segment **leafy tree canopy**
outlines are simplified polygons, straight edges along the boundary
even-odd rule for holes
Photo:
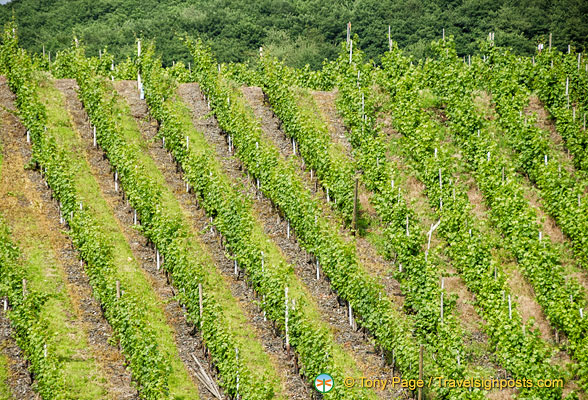
[[[463,55],[475,52],[476,41],[495,31],[496,44],[509,46],[521,54],[531,54],[539,41],[546,42],[549,32],[553,32],[553,45],[563,50],[570,43],[578,52],[588,48],[588,2],[581,0],[363,0],[261,0],[253,2],[244,0],[172,0],[164,2],[153,0],[15,0],[0,7],[0,19],[3,24],[14,17],[20,29],[20,43],[29,50],[40,53],[43,47],[53,53],[70,45],[74,35],[84,41],[91,55],[106,47],[121,61],[135,50],[135,37],[153,38],[167,65],[175,61],[189,62],[188,52],[178,38],[186,34],[201,37],[209,43],[221,62],[246,61],[254,56],[262,45],[291,65],[299,67],[308,63],[314,68],[319,67],[323,59],[336,57],[339,42],[346,38],[345,23],[350,20],[353,31],[362,39],[360,45],[367,55],[375,59],[387,49],[388,25],[394,39],[413,56],[422,57],[428,54],[430,41],[439,38],[443,29],[456,37],[457,51]]]

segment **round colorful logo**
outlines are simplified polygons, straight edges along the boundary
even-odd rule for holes
[[[324,373],[322,373],[315,378],[314,385],[316,390],[321,393],[326,393],[332,390],[334,386],[334,381],[331,375]]]

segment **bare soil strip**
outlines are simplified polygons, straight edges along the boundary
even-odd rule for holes
[[[339,234],[346,240],[355,242],[358,257],[360,262],[373,276],[377,276],[384,287],[388,296],[401,308],[404,301],[404,297],[400,289],[400,284],[393,278],[390,270],[391,264],[382,258],[371,243],[362,237],[352,237],[350,232],[344,228],[341,220],[327,204],[326,198],[319,185],[318,192],[321,200],[319,204],[322,208],[323,215],[339,227]],[[263,99],[263,92],[258,88],[243,88],[244,95],[256,118],[260,121],[264,137],[274,143],[281,152],[282,157],[287,158],[291,153],[291,145],[288,138],[280,128],[280,122]],[[316,193],[310,184],[310,174],[303,169],[303,160],[296,158],[300,168],[299,174],[301,181],[306,183],[308,189]],[[224,142],[224,138],[219,134],[219,140]]]
[[[119,81],[114,84],[118,93],[126,100],[137,123],[148,148],[149,154],[164,177],[168,188],[172,191],[186,214],[191,216],[190,222],[194,231],[198,233],[200,240],[205,244],[217,267],[223,275],[224,280],[230,287],[232,295],[238,300],[240,306],[245,312],[247,318],[255,329],[257,336],[265,351],[269,354],[287,386],[283,389],[290,399],[307,399],[311,397],[312,390],[299,374],[295,373],[294,358],[285,351],[282,338],[275,334],[271,321],[264,321],[259,308],[255,305],[258,300],[254,295],[253,290],[247,286],[245,280],[235,278],[233,261],[226,257],[226,253],[220,243],[218,234],[212,233],[209,228],[209,219],[203,210],[199,207],[193,194],[185,192],[185,184],[166,150],[160,143],[153,140],[157,132],[157,122],[150,119],[148,109],[145,101],[140,99],[134,81]]]
[[[98,184],[102,195],[113,212],[119,228],[129,244],[134,257],[140,265],[147,279],[150,283],[164,312],[167,324],[172,330],[179,356],[189,372],[192,380],[199,390],[199,398],[203,400],[210,400],[215,399],[196,378],[194,372],[198,367],[191,354],[195,355],[201,362],[210,376],[216,378],[216,373],[207,362],[201,340],[197,336],[191,335],[192,328],[187,325],[182,308],[174,298],[175,294],[173,289],[168,283],[164,275],[157,271],[155,250],[148,246],[144,238],[133,226],[133,211],[122,198],[122,191],[115,192],[109,161],[103,157],[103,152],[92,145],[93,135],[87,115],[76,93],[77,83],[72,79],[56,80],[56,86],[65,96],[67,108],[72,120],[74,127],[83,140],[83,150],[91,168],[92,175]]]
[[[314,99],[318,107],[318,113],[323,120],[327,123],[331,137],[333,142],[342,145],[345,150],[348,157],[352,159],[352,147],[345,133],[346,130],[343,122],[336,109],[335,102],[337,95],[337,89],[330,91],[310,91],[310,93]]]
[[[14,398],[25,400],[34,400],[38,398],[38,394],[32,390],[32,381],[29,372],[27,368],[27,364],[21,351],[13,339],[13,331],[7,318],[2,314],[0,317],[0,352],[8,358],[8,378],[7,383]]]
[[[533,317],[535,327],[539,329],[542,339],[548,341],[554,341],[554,336],[552,328],[547,320],[542,308],[538,303],[532,286],[521,275],[511,254],[505,251],[500,244],[501,236],[491,225],[488,219],[489,211],[484,201],[484,196],[480,191],[461,154],[461,150],[456,148],[451,138],[447,144],[455,148],[456,156],[456,175],[457,181],[466,184],[468,196],[473,207],[473,212],[479,219],[478,228],[495,242],[494,257],[502,266],[507,276],[507,281],[510,290],[519,305],[518,309],[525,324]],[[488,112],[486,107],[489,107],[490,98],[483,93],[475,101],[482,106],[481,112]],[[486,117],[491,123],[495,130],[493,113]],[[440,115],[441,120],[446,121],[445,115]]]
[[[588,294],[588,271],[578,267],[568,240],[554,219],[544,211],[543,201],[536,186],[523,173],[516,177],[523,190],[523,195],[537,214],[537,222],[542,230],[559,249],[562,256],[561,261],[566,271],[566,276],[575,278]],[[553,121],[549,120],[549,115],[537,97],[533,95],[530,99],[529,106],[525,109],[526,114],[537,113],[537,126],[549,132],[552,149],[565,168],[573,174],[577,174],[571,162],[571,156],[566,153],[563,140],[556,130]],[[502,151],[511,161],[517,157],[512,148],[501,138],[502,134],[494,121],[497,117],[489,95],[483,91],[476,99],[482,111],[487,114],[487,119],[491,121],[494,136]]]
[[[258,193],[253,182],[248,180],[244,173],[238,160],[228,152],[228,146],[225,138],[213,117],[206,116],[209,111],[197,84],[182,84],[179,89],[179,93],[184,102],[188,105],[193,113],[193,122],[197,130],[201,131],[210,145],[214,148],[225,173],[235,182],[240,183],[244,194],[252,199],[252,208],[258,222],[263,227],[264,231],[279,247],[286,260],[293,265],[296,274],[311,294],[321,312],[327,319],[335,339],[354,359],[366,377],[392,377],[391,367],[385,365],[381,357],[376,351],[371,340],[361,333],[349,328],[346,304],[340,303],[325,279],[316,280],[316,269],[309,254],[302,249],[296,241],[293,234],[288,240],[286,232],[288,223],[281,219],[271,201]],[[392,391],[377,391],[378,396],[386,399],[395,397],[399,394]],[[270,122],[275,124],[275,119]]]
[[[529,97],[529,103],[525,110],[525,115],[536,115],[536,126],[542,130],[549,132],[550,143],[552,151],[556,152],[558,159],[565,160],[564,167],[571,172],[575,171],[572,162],[573,157],[567,150],[564,140],[561,135],[557,132],[555,124],[550,118],[550,116],[544,105],[535,94]]]
[[[77,355],[86,358],[93,358],[106,378],[107,391],[113,399],[138,399],[137,390],[132,386],[130,374],[124,365],[124,359],[115,347],[108,342],[112,335],[112,330],[102,315],[99,305],[92,295],[92,291],[85,273],[80,264],[70,240],[62,233],[59,224],[59,213],[57,204],[51,198],[51,193],[38,173],[24,168],[31,155],[29,146],[24,139],[25,129],[14,115],[6,110],[14,110],[14,97],[7,85],[3,78],[0,85],[0,104],[2,104],[2,147],[4,155],[0,185],[0,197],[7,200],[0,203],[0,210],[10,221],[16,222],[26,214],[32,215],[38,222],[42,235],[51,246],[53,252],[61,262],[62,271],[67,281],[63,290],[69,296],[75,314],[71,316],[71,320],[86,337],[91,353]],[[9,340],[6,347],[13,361],[12,365],[18,367],[17,380],[12,392],[19,398],[27,398],[27,394],[30,389],[30,379],[22,380],[23,372],[19,370],[23,363],[16,360],[14,356],[17,352],[10,345],[13,341]],[[18,198],[8,197],[9,193],[18,193]],[[2,329],[4,340],[7,329]]]
[[[243,98],[244,97],[260,124],[263,134],[264,139],[270,142],[279,151],[283,158],[298,165],[299,167],[299,175],[303,177],[302,181],[304,188],[315,194],[315,198],[325,200],[318,203],[322,210],[324,215],[330,220],[335,221],[340,228],[340,234],[344,236],[343,222],[339,215],[333,212],[326,200],[326,194],[315,175],[311,180],[310,172],[306,169],[304,161],[298,152],[294,156],[292,142],[284,133],[281,128],[281,122],[273,112],[269,106],[265,101],[265,96],[261,88],[257,87],[242,87]]]

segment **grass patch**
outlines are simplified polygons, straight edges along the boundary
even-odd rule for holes
[[[0,353],[0,400],[9,400],[14,398],[12,395],[8,382],[9,376],[10,376],[9,361],[6,355]]]
[[[295,274],[291,265],[287,265],[285,257],[280,250],[264,232],[259,216],[254,214],[255,221],[252,233],[253,240],[263,249],[267,265],[279,269],[279,273],[287,277],[289,289],[292,297],[304,299],[302,306],[308,319],[318,324],[326,325],[321,319],[318,307],[308,290]],[[190,148],[195,154],[200,155],[212,149],[201,132],[195,129],[192,120],[192,113],[186,104],[176,99],[174,106],[178,113],[183,130],[190,139]],[[337,345],[334,339],[334,333],[330,330],[330,337],[333,344],[333,356],[336,364],[342,367],[343,371],[349,376],[361,376],[359,369],[351,357],[341,346]],[[223,171],[219,161],[215,158],[212,163],[214,169],[225,183],[234,185]],[[146,144],[140,139],[140,134],[135,126],[133,143],[143,146],[144,151],[139,153],[146,153]],[[147,167],[150,171],[155,172],[156,168],[151,159],[150,163],[154,167]],[[189,218],[186,212],[184,218]],[[124,114],[129,116],[129,111]],[[252,201],[248,197],[247,202]],[[240,329],[239,325],[234,327]],[[209,265],[213,264],[208,260]]]
[[[26,273],[27,282],[30,288],[36,291],[49,294],[50,298],[43,306],[40,313],[40,318],[48,327],[48,348],[62,363],[65,379],[66,390],[73,398],[84,399],[102,399],[106,397],[106,379],[97,364],[88,343],[87,333],[81,326],[68,291],[66,273],[56,249],[60,245],[54,243],[58,234],[52,231],[52,226],[45,226],[39,202],[32,193],[35,189],[31,187],[24,175],[24,160],[16,156],[12,165],[6,165],[1,171],[0,197],[4,197],[6,201],[3,208],[6,220],[10,226],[13,238],[22,252],[21,264]],[[6,379],[0,378],[3,383]]]
[[[169,381],[170,392],[175,399],[192,399],[197,397],[197,390],[178,354],[173,330],[167,323],[161,299],[159,299],[151,286],[151,282],[135,258],[118,222],[115,218],[112,210],[102,195],[99,185],[93,175],[89,164],[85,157],[85,146],[79,134],[72,126],[65,105],[65,99],[61,92],[55,88],[52,81],[46,81],[39,90],[41,99],[47,108],[48,124],[48,134],[54,137],[61,148],[66,149],[72,164],[76,189],[85,206],[101,224],[101,231],[113,246],[114,265],[118,267],[117,275],[121,282],[121,287],[137,298],[142,299],[151,328],[157,333],[157,344],[161,352],[169,362],[172,369]]]

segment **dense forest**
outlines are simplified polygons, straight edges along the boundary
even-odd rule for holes
[[[447,35],[454,35],[458,52],[463,55],[476,52],[478,40],[494,31],[497,45],[510,47],[522,54],[530,54],[540,41],[545,42],[550,31],[553,35],[553,45],[563,50],[570,43],[578,52],[588,48],[588,2],[584,0],[403,0],[261,0],[253,2],[242,0],[177,0],[167,1],[145,0],[15,0],[0,7],[0,19],[2,24],[14,17],[20,28],[20,43],[30,51],[41,52],[43,48],[54,53],[69,46],[74,35],[83,40],[91,54],[105,47],[120,60],[134,51],[135,37],[154,38],[166,64],[190,58],[179,38],[184,35],[199,36],[208,41],[221,62],[248,61],[262,46],[295,67],[309,64],[316,69],[324,58],[332,59],[337,53],[339,43],[346,38],[345,24],[350,20],[353,33],[360,37],[362,50],[375,59],[387,46],[388,25],[393,39],[411,55],[422,57],[428,54],[430,41],[439,37],[444,28]]]

